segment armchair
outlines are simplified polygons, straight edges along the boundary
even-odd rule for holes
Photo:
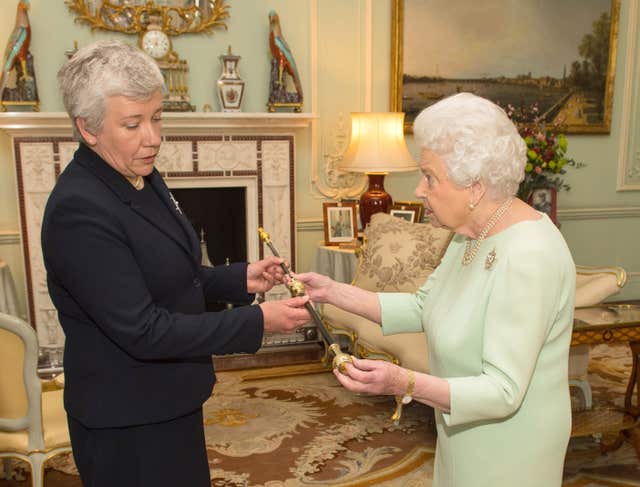
[[[38,349],[37,338],[34,329],[21,319],[0,312],[0,401],[0,459],[18,458],[30,464],[32,476],[32,486],[42,487],[43,479],[44,463],[50,458],[64,452],[71,451],[66,415],[63,407],[62,390],[42,393],[42,385],[37,374],[37,363]]]
[[[436,228],[429,224],[417,224],[383,213],[377,213],[371,216],[371,222],[364,231],[365,243],[361,254],[357,273],[352,284],[372,292],[415,292],[438,265],[453,235],[449,230]],[[411,333],[383,336],[379,325],[368,320],[325,303],[322,308],[322,316],[331,333],[347,336],[350,342],[352,353],[359,357],[386,359],[417,371],[427,372],[427,348],[423,333]]]

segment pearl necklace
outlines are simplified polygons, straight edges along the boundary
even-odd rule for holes
[[[462,261],[463,266],[471,263],[477,254],[481,244],[489,232],[506,212],[510,206],[514,198],[507,198],[498,208],[490,218],[483,229],[481,231],[477,239],[473,240],[473,246],[471,239],[467,239],[466,246]]]

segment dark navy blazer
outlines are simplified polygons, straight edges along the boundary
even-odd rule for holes
[[[65,378],[65,406],[68,414],[89,428],[114,427],[153,423],[175,418],[198,409],[209,396],[215,380],[211,355],[255,351],[260,347],[263,334],[263,316],[259,306],[243,306],[220,312],[205,312],[205,300],[212,300],[248,304],[254,299],[246,290],[246,263],[212,268],[202,267],[199,241],[193,229],[174,203],[164,182],[156,169],[146,180],[180,222],[169,229],[154,212],[137,202],[137,193],[130,183],[85,145],[81,144],[72,161],[61,175],[48,200],[42,226],[42,245],[50,295],[66,335],[64,362]]]

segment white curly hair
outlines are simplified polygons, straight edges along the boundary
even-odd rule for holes
[[[486,185],[489,195],[495,199],[502,199],[516,194],[519,184],[524,177],[524,169],[526,162],[526,145],[514,124],[500,107],[486,99],[469,93],[460,93],[444,99],[423,110],[414,121],[413,132],[419,149],[432,151],[444,160],[449,177],[453,183],[461,187],[466,187],[480,180]]]
[[[147,100],[157,92],[165,89],[164,78],[156,62],[138,48],[117,40],[106,40],[95,42],[78,50],[59,71],[57,76],[65,108],[71,119],[75,138],[83,140],[76,126],[76,118],[83,118],[89,131],[95,134],[100,132],[104,121],[107,99],[113,96],[123,96],[135,100]]]

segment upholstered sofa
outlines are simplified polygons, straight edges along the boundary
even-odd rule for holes
[[[401,219],[382,213],[374,214],[366,230],[357,273],[352,284],[374,292],[415,292],[438,265],[452,237],[452,232],[434,227],[429,224],[413,224]],[[330,305],[324,305],[321,309],[323,321],[333,333],[347,337],[353,354],[360,357],[385,359],[420,372],[428,372],[428,355],[424,333],[410,333],[384,336],[379,325],[359,316],[344,311]],[[576,285],[576,307],[591,306],[602,302],[619,292],[626,280],[624,269],[617,267],[593,267],[577,266]],[[589,408],[591,404],[591,390],[586,380],[589,355],[589,346],[578,346],[571,349],[569,363],[569,378],[572,385],[580,388],[583,394],[585,406]]]

